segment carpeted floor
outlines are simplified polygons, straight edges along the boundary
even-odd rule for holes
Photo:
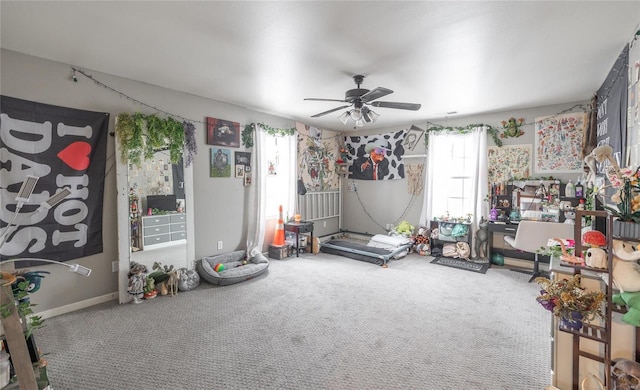
[[[485,275],[431,264],[431,258],[412,255],[400,260],[391,261],[387,269],[364,262],[327,254],[306,254],[300,257],[272,261],[268,274],[243,283],[224,287],[216,287],[203,283],[198,289],[171,297],[161,297],[138,305],[110,303],[48,319],[44,328],[36,330],[37,343],[48,359],[51,383],[56,390],[103,389],[455,389],[494,390],[499,389],[540,390],[548,383],[550,369],[549,314],[536,304],[537,287],[527,282],[529,276],[492,267]]]

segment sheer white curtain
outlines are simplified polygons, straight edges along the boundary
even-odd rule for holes
[[[258,126],[256,126],[255,135],[255,141],[252,150],[253,163],[252,170],[252,183],[249,188],[248,210],[246,214],[248,218],[247,247],[247,254],[249,258],[261,253],[264,245],[265,228],[266,188],[266,179],[265,175],[266,169],[266,158],[264,158],[265,151],[262,146],[265,142],[266,133]]]
[[[454,132],[430,132],[429,137],[429,142],[423,205],[420,220],[421,226],[429,226],[429,221],[448,212],[454,217],[462,217],[468,213],[473,215],[471,232],[476,232],[480,218],[488,215],[488,204],[484,201],[488,192],[487,132],[485,127],[479,127],[466,134],[462,134]]]
[[[277,215],[279,209],[269,205],[269,198],[277,197],[277,204],[282,204],[286,220],[286,216],[293,212],[295,203],[296,157],[296,136],[276,137],[268,134],[260,126],[256,125],[254,146],[252,151],[253,165],[252,169],[253,181],[250,187],[247,214],[248,218],[247,247],[247,254],[251,257],[263,252],[265,245],[265,238],[268,233],[271,238],[273,227],[267,225],[268,217]],[[276,163],[277,175],[268,176],[267,169],[269,162]]]

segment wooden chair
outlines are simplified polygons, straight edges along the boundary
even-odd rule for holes
[[[542,248],[546,248],[549,239],[556,238],[573,238],[574,232],[574,225],[570,224],[550,222],[534,221],[523,220],[519,224],[515,236],[504,236],[504,241],[514,248],[521,251],[531,253],[535,255],[533,272],[529,282],[533,281],[537,277],[542,275],[539,269],[539,260],[537,251]]]

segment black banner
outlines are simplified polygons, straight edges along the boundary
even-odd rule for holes
[[[597,146],[610,145],[613,149],[613,156],[621,167],[625,161],[626,133],[627,105],[628,64],[629,48],[627,44],[617,59],[600,89],[597,94],[597,119],[596,123],[597,133]],[[604,174],[610,162],[606,160],[598,164],[597,169],[598,174]]]
[[[5,235],[0,241],[0,261],[12,258],[40,258],[63,261],[89,256],[103,251],[102,230],[103,201],[107,138],[109,114],[68,108],[38,103],[0,95],[0,236]],[[28,174],[39,178],[33,194],[16,215],[17,202],[15,198]],[[53,208],[45,207],[48,199],[65,187],[72,192]],[[6,233],[8,225],[12,221],[15,226]]]

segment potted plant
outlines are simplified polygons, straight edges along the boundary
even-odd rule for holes
[[[589,322],[597,318],[604,318],[601,306],[605,299],[605,294],[601,291],[594,291],[588,292],[580,284],[581,276],[577,274],[568,279],[552,280],[541,277],[536,278],[536,283],[541,287],[540,294],[536,299],[544,308],[552,312],[561,322],[566,327],[572,329],[581,329],[583,320]]]
[[[616,174],[609,176],[611,183],[611,187],[618,189],[611,197],[611,200],[616,203],[616,207],[602,206],[609,212],[616,217],[613,222],[613,235],[619,237],[630,237],[628,238],[640,237],[640,194],[639,168],[634,169],[627,167],[619,170]]]

